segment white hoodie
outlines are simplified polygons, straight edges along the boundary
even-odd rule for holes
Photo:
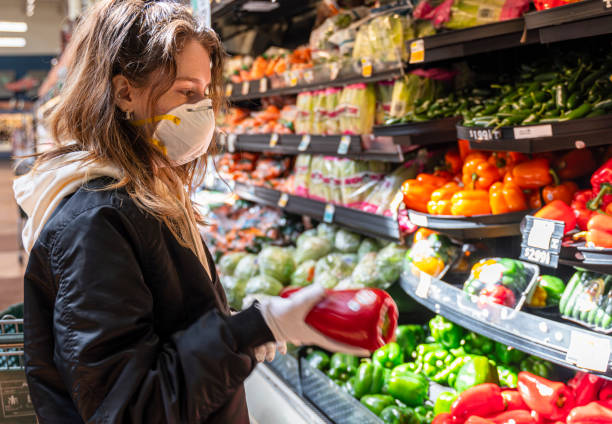
[[[84,184],[90,180],[104,176],[108,176],[117,179],[121,179],[121,171],[114,166],[101,164],[86,160],[88,152],[79,151],[69,153],[46,162],[27,174],[15,179],[13,187],[17,204],[27,213],[28,219],[22,233],[23,246],[29,254],[43,227],[63,198],[75,192]]]

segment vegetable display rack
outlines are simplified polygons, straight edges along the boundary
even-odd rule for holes
[[[539,357],[576,370],[585,370],[612,379],[612,337],[594,332],[568,323],[564,323],[491,303],[477,303],[477,296],[471,296],[458,288],[421,272],[413,270],[414,273],[406,272],[402,275],[400,282],[405,291],[419,303],[452,321],[460,323],[463,327],[502,343]]]
[[[467,127],[457,124],[457,138],[470,140],[470,148],[495,151],[516,151],[524,153],[535,153],[602,145],[609,144],[612,137],[612,116],[608,115],[547,124],[497,128]]]
[[[416,145],[425,146],[456,141],[457,136],[456,125],[461,118],[455,117],[448,118],[423,122],[415,122],[387,125],[383,125],[374,127],[374,135],[381,136],[388,136],[392,137],[395,144],[402,145]]]
[[[612,274],[612,249],[608,248],[591,248],[585,247],[584,243],[578,243],[561,247],[559,262],[563,264],[587,269],[593,271]]]

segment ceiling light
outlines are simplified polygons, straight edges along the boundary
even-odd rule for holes
[[[278,2],[260,1],[249,1],[243,5],[242,9],[249,12],[269,12],[278,8],[279,6]]]
[[[0,32],[27,32],[28,27],[26,22],[18,22],[0,21]]]
[[[22,37],[0,37],[0,47],[13,47],[18,48],[27,46],[26,45],[26,39]]]

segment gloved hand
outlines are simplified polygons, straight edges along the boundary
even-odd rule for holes
[[[259,306],[263,317],[275,338],[278,342],[290,342],[297,346],[302,345],[316,345],[332,352],[340,352],[360,356],[369,356],[370,352],[364,349],[337,342],[316,330],[305,322],[305,318],[312,308],[325,297],[325,289],[319,285],[312,284],[295,293],[288,298],[273,297],[261,300]]]
[[[255,356],[258,362],[260,363],[266,360],[269,362],[273,360],[277,351],[282,354],[286,354],[287,350],[286,343],[282,342],[270,342],[259,346],[254,349]]]

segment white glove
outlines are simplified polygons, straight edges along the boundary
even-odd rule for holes
[[[276,351],[284,355],[287,351],[286,343],[282,342],[270,342],[259,346],[254,349],[254,353],[258,363],[260,363],[266,360],[270,363],[275,357]]]
[[[275,338],[278,342],[290,342],[297,346],[302,345],[316,345],[333,352],[340,352],[360,356],[369,356],[370,352],[365,349],[334,341],[313,328],[305,322],[305,318],[313,307],[325,297],[325,289],[319,285],[312,284],[295,293],[288,298],[275,297],[264,299],[260,302],[260,309],[263,317]]]

